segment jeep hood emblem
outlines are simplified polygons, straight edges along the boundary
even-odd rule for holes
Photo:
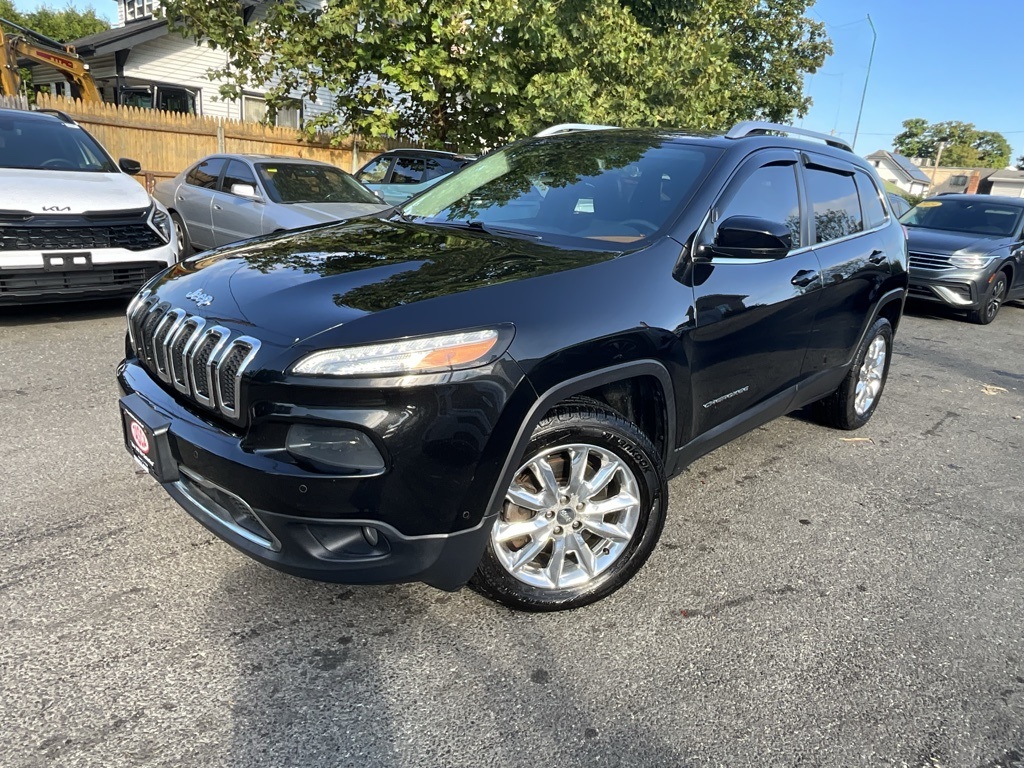
[[[185,295],[185,298],[194,301],[198,307],[204,307],[210,305],[214,299],[212,295],[204,293],[201,289],[197,289]]]

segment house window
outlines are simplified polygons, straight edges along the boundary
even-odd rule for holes
[[[268,111],[265,99],[255,96],[245,95],[242,100],[242,113],[244,122],[266,122]],[[291,101],[277,110],[275,124],[280,127],[299,128],[302,120],[302,106],[300,101]]]
[[[132,21],[152,17],[154,13],[154,9],[158,0],[125,0],[125,17],[126,21]]]
[[[966,187],[968,183],[968,177],[965,175],[954,175],[949,180],[949,185],[952,187]]]

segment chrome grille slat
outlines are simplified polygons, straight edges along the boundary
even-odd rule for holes
[[[169,348],[168,341],[173,337],[184,320],[185,316],[184,310],[178,309],[172,309],[165,313],[161,321],[157,324],[153,337],[153,358],[156,372],[161,379],[169,384],[171,380],[169,358]]]
[[[234,420],[241,418],[241,381],[244,373],[260,348],[260,340],[246,336],[233,336],[230,330],[222,326],[208,326],[206,320],[179,308],[171,308],[167,302],[160,303],[156,297],[147,297],[131,307],[128,312],[129,340],[139,360],[154,375],[203,407],[217,411]]]
[[[949,261],[950,256],[942,254],[935,254],[916,252],[909,252],[909,262],[910,266],[925,270],[934,271],[948,270],[953,268]]]

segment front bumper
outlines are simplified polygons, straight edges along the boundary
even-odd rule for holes
[[[929,301],[939,302],[957,309],[976,309],[982,305],[988,287],[989,273],[980,276],[976,271],[961,270],[947,271],[940,275],[926,274],[912,268],[910,272],[910,281],[908,298]]]
[[[0,305],[14,305],[133,296],[145,282],[168,266],[162,262],[146,262],[105,267],[96,267],[87,271],[72,270],[58,271],[0,269]]]
[[[323,423],[324,412],[302,405],[277,403],[257,409],[271,414],[269,422],[256,418],[245,430],[226,425],[163,388],[136,362],[128,359],[117,371],[123,405],[139,420],[158,428],[163,469],[157,481],[185,510],[217,536],[263,564],[300,577],[340,583],[386,583],[420,581],[449,591],[463,585],[475,570],[486,544],[495,511],[486,509],[513,431],[503,421],[519,380],[517,366],[509,360],[500,361],[493,370],[448,386],[379,393],[374,411],[385,432],[374,436],[387,458],[386,472],[371,476],[338,476],[290,461],[286,453],[268,444],[266,435],[282,434],[280,420]],[[337,425],[366,427],[358,422],[361,409],[330,408]],[[430,417],[389,420],[379,414],[397,408]],[[126,426],[126,443],[131,451],[131,437]]]

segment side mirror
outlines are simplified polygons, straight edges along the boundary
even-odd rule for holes
[[[236,183],[231,185],[230,192],[231,194],[256,201],[263,201],[253,185],[249,184]]]
[[[792,248],[792,234],[788,225],[756,217],[744,216],[732,216],[719,225],[714,244],[703,249],[708,250],[714,255],[736,258],[765,259],[777,259],[785,257]]]
[[[130,175],[136,175],[140,173],[142,169],[141,162],[127,158],[120,158],[118,164],[121,170]]]

